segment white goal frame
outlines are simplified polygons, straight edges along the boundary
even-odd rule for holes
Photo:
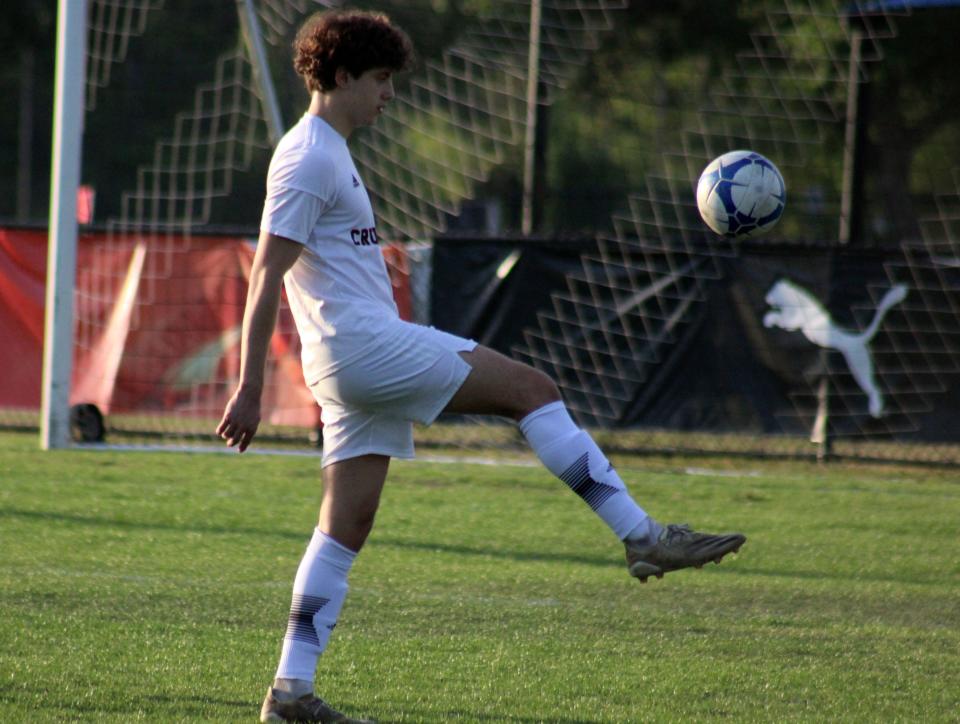
[[[70,437],[69,399],[72,370],[73,338],[73,297],[76,275],[78,224],[76,213],[81,164],[86,62],[85,47],[87,0],[59,0],[58,7],[53,138],[46,289],[40,443],[44,450],[68,447]]]

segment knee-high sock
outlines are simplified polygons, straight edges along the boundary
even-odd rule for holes
[[[326,647],[331,633],[335,626],[348,589],[347,576],[357,554],[316,528],[298,569],[294,583],[291,609],[276,678],[313,681],[318,657]]]
[[[546,467],[577,493],[620,539],[635,538],[657,539],[661,528],[633,499],[611,464],[587,432],[577,427],[562,402],[554,402],[535,410],[520,421],[519,427],[533,450]]]

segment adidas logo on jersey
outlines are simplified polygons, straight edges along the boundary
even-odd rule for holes
[[[360,182],[359,181],[355,175],[352,175],[352,183],[354,188],[356,188],[360,186]]]

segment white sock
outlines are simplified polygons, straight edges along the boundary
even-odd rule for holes
[[[290,615],[274,685],[287,691],[304,693],[302,683],[279,681],[292,679],[313,684],[318,656],[326,649],[331,632],[335,626],[348,589],[347,576],[357,554],[316,528],[298,569],[294,583]]]
[[[544,406],[530,413],[519,422],[520,429],[533,450],[546,467],[576,492],[612,530],[621,539],[642,540],[655,540],[662,528],[633,499],[611,464],[587,432],[577,427],[562,402],[558,401]]]

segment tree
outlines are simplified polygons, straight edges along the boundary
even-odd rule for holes
[[[920,238],[919,216],[935,212],[931,203],[933,194],[958,193],[954,176],[960,152],[960,85],[957,81],[956,69],[960,64],[960,50],[955,39],[960,36],[960,8],[933,8],[916,11],[910,16],[897,19],[897,36],[883,43],[883,59],[871,66],[867,97],[862,109],[867,131],[864,150],[865,210],[866,218],[865,241],[885,244]]]

